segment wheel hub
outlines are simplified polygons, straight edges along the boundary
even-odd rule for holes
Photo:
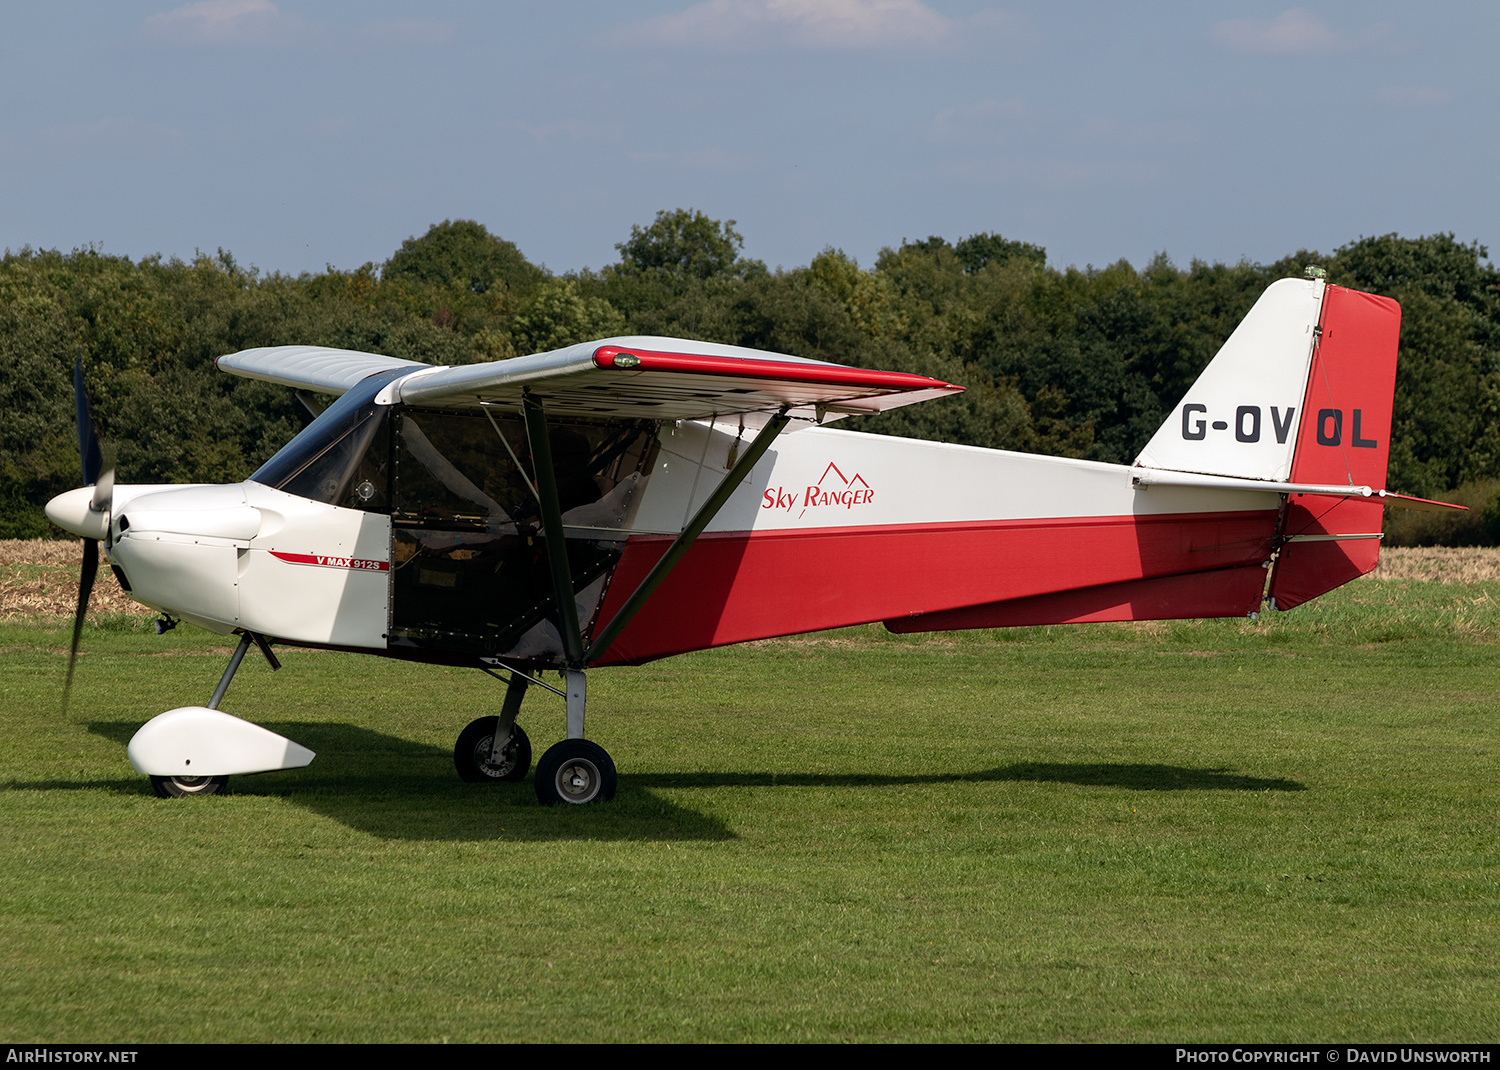
[[[585,801],[596,791],[599,778],[597,770],[589,763],[581,761],[575,761],[564,766],[560,771],[558,778],[558,788],[571,801]]]
[[[475,766],[486,775],[498,779],[504,779],[515,767],[517,748],[514,736],[508,739],[501,751],[499,761],[491,760],[493,741],[493,735],[487,735],[478,740],[474,749]]]
[[[607,801],[615,795],[617,776],[611,757],[600,746],[577,737],[563,740],[551,747],[538,764],[535,785],[538,800],[547,807],[556,804],[584,805]]]

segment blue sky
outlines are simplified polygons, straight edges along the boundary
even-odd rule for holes
[[[557,273],[614,261],[614,245],[663,208],[691,207],[737,222],[749,255],[790,268],[835,245],[869,266],[882,245],[992,231],[1045,246],[1055,266],[1145,261],[1163,250],[1176,262],[1270,260],[1305,247],[1327,250],[1366,234],[1448,232],[1500,248],[1499,5],[1491,3],[990,3],[962,0],[675,0],[543,2],[233,0],[0,3],[0,248],[95,246],[134,258],[227,248],[243,263],[290,273],[384,261],[402,240],[445,218],[475,218]]]

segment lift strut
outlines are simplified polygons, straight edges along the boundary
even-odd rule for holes
[[[661,558],[595,639],[584,655],[584,663],[592,663],[599,660],[716,515],[791,419],[784,406],[762,429]]]

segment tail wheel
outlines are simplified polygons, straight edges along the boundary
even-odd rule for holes
[[[560,802],[579,805],[613,799],[617,784],[617,773],[612,759],[602,747],[583,739],[567,739],[549,748],[538,763],[534,783],[538,800],[544,805],[553,805]]]
[[[161,798],[180,798],[221,794],[227,790],[227,776],[189,776],[169,777],[151,776],[150,779],[154,793]]]
[[[454,751],[454,764],[461,779],[468,782],[516,782],[523,779],[531,767],[532,751],[528,736],[519,725],[512,725],[511,734],[497,761],[491,761],[492,741],[498,725],[498,717],[492,716],[475,719],[459,735]]]

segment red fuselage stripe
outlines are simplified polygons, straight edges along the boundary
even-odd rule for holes
[[[390,565],[387,561],[326,555],[299,554],[271,551],[271,556],[288,563],[368,571],[387,571]]]
[[[1106,584],[1259,564],[1270,558],[1276,510],[1221,513],[1065,518],[705,534],[695,543],[602,660],[639,661],[724,644],[983,605]],[[598,623],[607,623],[672,541],[666,536],[632,536],[607,591]]]

